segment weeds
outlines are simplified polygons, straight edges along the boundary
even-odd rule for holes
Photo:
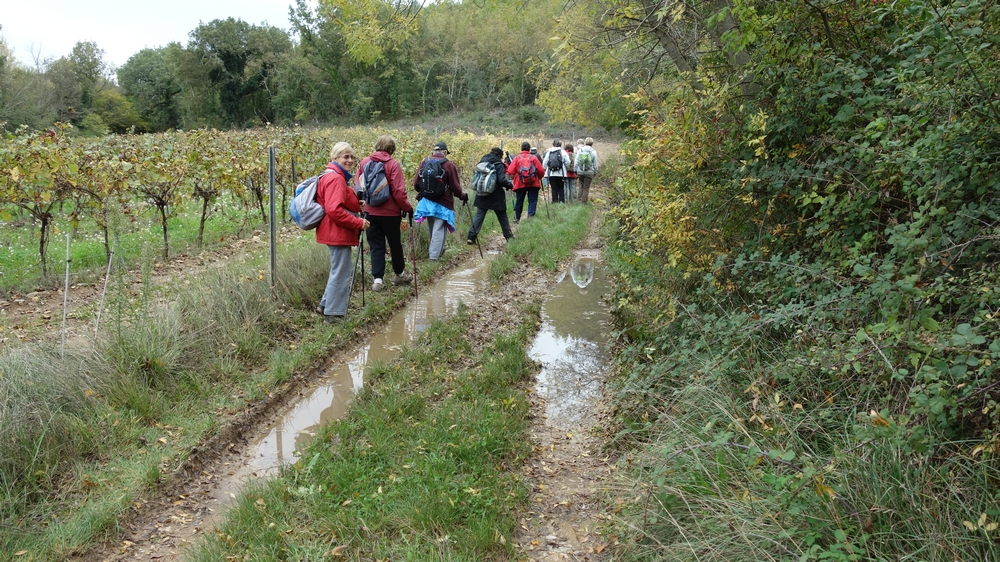
[[[523,390],[532,366],[524,351],[534,316],[526,315],[515,333],[499,335],[483,352],[470,357],[471,346],[465,338],[471,318],[462,310],[447,322],[435,321],[414,347],[404,349],[397,361],[369,370],[366,382],[345,419],[323,428],[313,444],[280,477],[247,491],[218,534],[199,549],[194,559],[215,560],[229,556],[320,558],[334,553],[352,558],[488,560],[509,557],[514,508],[527,496],[524,483],[507,470],[531,453],[525,434],[528,405]]]
[[[549,271],[555,271],[558,265],[570,257],[573,249],[586,234],[593,205],[550,204],[551,219],[539,214],[520,223],[515,238],[507,243],[507,251],[491,263],[490,278],[495,281],[503,280],[514,268],[518,262],[526,262]]]
[[[132,501],[177,467],[188,450],[218,428],[217,411],[242,407],[249,400],[262,398],[299,368],[350,336],[350,330],[401,305],[407,294],[401,290],[368,295],[365,308],[358,299],[351,300],[351,325],[331,330],[310,311],[322,292],[329,266],[324,250],[306,237],[285,247],[273,292],[260,257],[239,261],[157,288],[151,283],[151,262],[144,266],[138,282],[128,272],[115,268],[99,340],[68,349],[64,357],[42,345],[24,346],[0,356],[0,506],[0,552],[28,551],[34,559],[61,559],[115,528],[118,519]],[[435,267],[423,267],[420,275],[434,275]],[[273,367],[261,373],[260,365]],[[68,508],[74,502],[84,508]]]

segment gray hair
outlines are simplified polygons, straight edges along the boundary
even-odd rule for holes
[[[592,146],[594,143],[594,139],[590,137],[587,137],[584,142],[588,146]]]

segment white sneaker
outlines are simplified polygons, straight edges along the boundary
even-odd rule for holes
[[[382,290],[383,288],[383,280],[380,278],[376,279],[375,279],[372,286],[372,290],[377,292]]]

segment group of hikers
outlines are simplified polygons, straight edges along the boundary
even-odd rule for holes
[[[400,234],[414,223],[426,222],[430,233],[429,259],[436,262],[443,255],[447,233],[455,231],[455,198],[468,204],[469,194],[463,191],[457,168],[447,157],[449,153],[446,141],[436,142],[429,157],[423,159],[412,182],[416,195],[416,208],[409,201],[402,166],[392,156],[396,149],[395,139],[387,134],[377,138],[373,153],[361,160],[355,173],[355,154],[349,143],[339,141],[331,148],[329,165],[316,183],[316,200],[326,213],[316,228],[316,242],[330,247],[330,271],[326,287],[317,309],[328,323],[341,322],[345,318],[353,284],[352,249],[359,244],[361,231],[365,232],[369,248],[374,291],[381,291],[386,283],[386,249],[391,257],[394,285],[408,284],[414,279],[405,269],[405,257]],[[488,210],[494,211],[506,240],[514,238],[507,216],[505,190],[514,190],[514,222],[519,224],[525,197],[528,201],[527,217],[534,217],[543,181],[550,185],[553,203],[572,202],[578,186],[579,203],[587,203],[591,181],[598,171],[598,156],[593,147],[593,139],[588,137],[574,144],[554,140],[552,147],[539,156],[529,142],[522,142],[520,154],[512,157],[496,146],[480,159],[474,178],[476,212],[468,233],[467,244],[475,244]],[[409,216],[409,224],[402,221]]]

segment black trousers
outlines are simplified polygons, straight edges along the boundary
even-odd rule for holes
[[[475,241],[483,225],[488,210],[478,207],[468,234],[468,239]],[[508,240],[512,238],[513,234],[510,227],[506,208],[493,211],[496,215],[504,236]]]
[[[551,190],[552,198],[553,203],[560,202],[565,202],[564,185],[564,177],[553,176],[548,177]]]
[[[385,253],[387,244],[391,254],[393,271],[398,275],[405,270],[405,255],[402,247],[400,230],[401,216],[381,216],[367,215],[370,225],[366,232],[366,236],[370,249],[372,275],[375,279],[384,277],[385,269]]]

